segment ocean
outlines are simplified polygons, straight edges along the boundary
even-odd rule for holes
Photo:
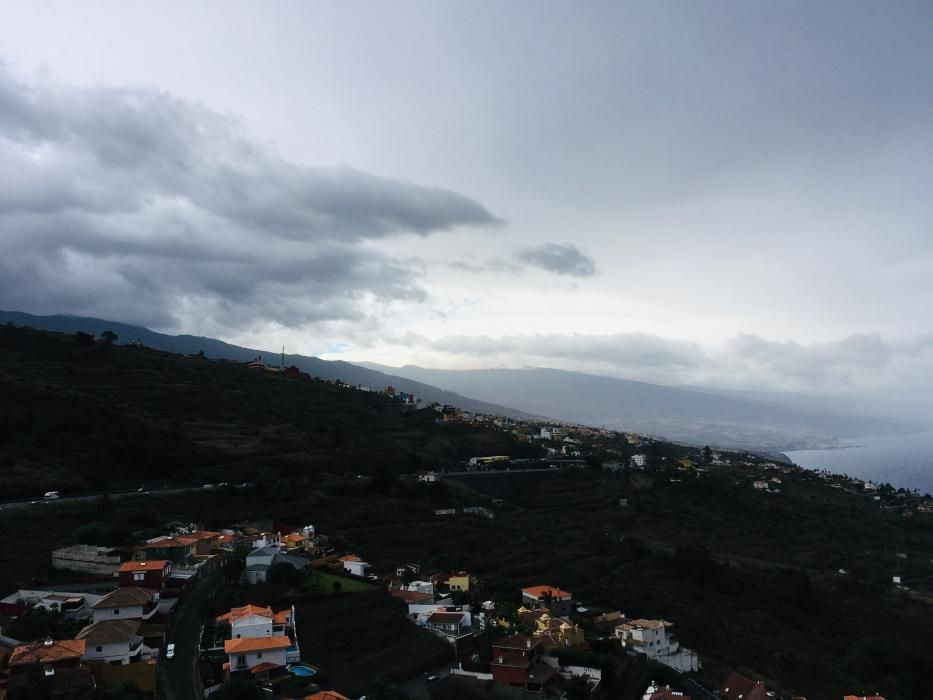
[[[800,466],[815,469],[825,468],[832,472],[845,474],[874,482],[887,482],[896,488],[917,489],[922,493],[933,493],[933,433],[915,433],[902,435],[872,436],[843,441],[844,446],[834,449],[785,451],[785,455]]]

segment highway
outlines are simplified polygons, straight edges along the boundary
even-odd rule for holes
[[[4,501],[0,501],[0,510],[47,505],[93,501],[105,496],[116,499],[135,496],[156,495],[168,495],[187,492],[215,490],[222,487],[216,486],[211,489],[205,489],[203,485],[192,485],[188,486],[168,486],[149,488],[142,490],[118,490],[106,492],[98,492],[69,495],[62,495],[55,499],[45,500],[41,495],[31,499]]]

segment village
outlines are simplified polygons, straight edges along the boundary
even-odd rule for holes
[[[313,527],[269,521],[233,522],[221,530],[206,531],[196,523],[170,523],[163,534],[124,548],[80,543],[51,551],[51,567],[63,574],[51,585],[6,592],[0,602],[0,698],[40,681],[54,697],[65,697],[104,685],[128,684],[150,697],[173,699],[210,696],[243,685],[259,689],[264,697],[318,700],[357,700],[329,682],[332,671],[301,644],[315,635],[315,618],[304,616],[305,602],[368,600],[389,601],[419,634],[430,634],[448,646],[442,656],[410,661],[422,670],[394,685],[399,697],[426,698],[439,689],[456,687],[477,697],[528,697],[527,693],[575,700],[607,698],[608,681],[634,663],[658,672],[643,692],[643,700],[763,700],[779,696],[762,682],[735,671],[722,678],[719,688],[705,688],[694,679],[702,664],[702,651],[682,647],[675,636],[676,620],[642,618],[637,611],[593,607],[553,580],[533,581],[512,591],[492,590],[467,570],[425,570],[418,561],[400,561],[394,569],[376,570],[363,551],[341,551],[332,544],[340,533],[320,533]],[[664,466],[676,482],[724,465],[746,468],[748,490],[780,497],[783,477],[798,468],[756,456],[703,449],[676,459],[651,454],[651,437],[474,415],[434,405],[440,422],[479,421],[543,445],[547,456],[533,460],[514,460],[500,454],[466,459],[459,474],[591,468],[594,452],[611,457],[597,466],[608,472],[645,472]],[[930,503],[868,483],[820,473],[832,488],[843,488],[876,500],[880,507],[922,512]],[[455,474],[444,470],[423,470],[403,477],[428,489]],[[588,663],[593,648],[613,654],[611,665]],[[489,506],[462,510],[473,517],[496,517]],[[440,518],[457,515],[456,509],[438,509],[433,513]],[[282,598],[282,591],[298,591],[294,599]],[[32,638],[20,641],[15,635],[26,631]]]

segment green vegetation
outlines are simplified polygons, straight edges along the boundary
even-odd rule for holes
[[[337,575],[320,569],[315,569],[307,576],[302,584],[303,588],[311,592],[330,592],[334,591],[353,592],[359,592],[376,590],[376,586],[361,580]]]
[[[4,474],[0,499],[29,498],[53,489],[69,494],[151,485],[258,481],[271,485],[278,477],[350,472],[372,475],[380,489],[391,488],[394,475],[426,468],[444,468],[476,454],[501,453],[534,457],[538,449],[499,433],[461,425],[436,425],[434,411],[405,411],[397,401],[320,381],[248,369],[239,363],[218,362],[31,329],[0,326],[0,469]]]

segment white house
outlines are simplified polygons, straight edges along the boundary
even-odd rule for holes
[[[630,459],[631,464],[635,467],[642,468],[647,465],[647,456],[643,454],[635,454]]]
[[[280,667],[284,667],[287,663],[287,651],[291,644],[291,640],[285,636],[275,636],[271,637],[250,637],[226,640],[223,648],[228,657],[228,661],[224,669],[232,672],[248,671],[254,674]]]
[[[300,571],[307,567],[309,562],[306,558],[292,555],[282,554],[278,544],[273,544],[255,549],[246,556],[246,564],[243,576],[248,583],[253,584],[266,582],[269,569],[278,564],[285,563],[292,565],[295,569]]]
[[[405,590],[434,595],[435,591],[435,586],[433,582],[429,581],[413,581],[410,583],[401,587]]]
[[[109,620],[119,620],[123,619],[134,620],[147,620],[151,618],[159,611],[159,593],[153,590],[135,587],[123,587],[115,590],[102,598],[92,605],[94,622]]]
[[[769,490],[769,485],[767,481],[760,480],[756,480],[753,484],[754,489],[759,490]]]
[[[362,560],[358,555],[353,554],[349,554],[338,558],[342,566],[345,571],[355,576],[364,577],[369,573],[370,564]]]
[[[674,624],[661,620],[634,619],[623,622],[615,628],[616,637],[622,641],[623,646],[635,652],[644,654],[650,659],[664,664],[681,672],[697,671],[700,665],[696,653],[687,649],[681,649],[675,638],[667,632]]]
[[[428,616],[434,612],[453,605],[452,598],[445,598],[436,602],[424,603],[410,603],[408,606],[408,615],[416,624],[423,625]]]
[[[218,617],[216,621],[229,623],[231,628],[230,640],[271,638],[284,637],[289,641],[285,654],[286,662],[294,662],[300,660],[300,651],[297,640],[297,632],[295,626],[295,614],[293,606],[289,608],[275,612],[270,608],[248,604],[244,606],[231,609],[231,611]]]
[[[139,632],[140,620],[117,619],[96,622],[84,628],[76,635],[76,639],[85,641],[85,651],[81,659],[87,661],[102,662],[121,665],[156,656],[158,651],[145,646]]]
[[[88,619],[92,617],[92,610],[91,606],[103,597],[99,595],[81,592],[53,591],[25,589],[21,589],[1,599],[0,603],[16,605],[21,604],[44,609],[50,612],[59,613],[66,619]]]

